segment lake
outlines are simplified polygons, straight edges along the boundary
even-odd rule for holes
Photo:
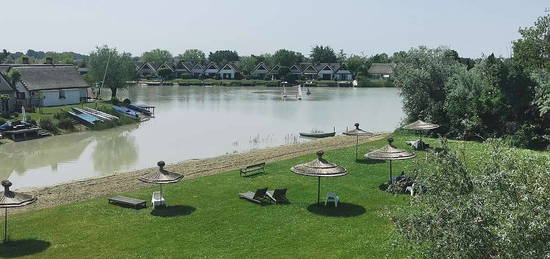
[[[191,159],[197,159],[273,146],[310,141],[299,137],[299,132],[310,132],[314,130],[332,132],[334,126],[339,134],[358,121],[363,129],[375,132],[394,131],[404,117],[399,90],[394,88],[311,88],[312,94],[299,101],[291,97],[283,101],[280,88],[266,87],[213,87],[191,86],[134,86],[119,92],[120,99],[128,97],[135,103],[144,103],[156,106],[154,118],[147,122],[100,131],[89,131],[22,142],[0,145],[0,177],[14,182],[14,188],[46,186],[74,180],[152,167],[161,159],[168,164]]]

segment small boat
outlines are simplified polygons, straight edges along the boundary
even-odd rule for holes
[[[10,122],[7,122],[1,125],[0,126],[0,131],[17,130],[31,128],[32,126],[31,124],[23,121],[14,121]]]
[[[86,107],[85,106],[84,110],[89,113],[97,117],[99,117],[103,119],[110,120],[116,120],[120,119],[116,116],[106,113],[90,108]]]
[[[125,106],[130,109],[141,113],[147,116],[152,116],[152,112],[140,105],[134,104],[129,104]]]
[[[315,138],[319,138],[334,137],[336,133],[337,132],[321,133],[305,133],[299,132],[300,136],[304,137]]]
[[[69,111],[68,114],[77,121],[84,125],[89,127],[93,127],[95,124],[95,123],[103,121],[101,119],[90,114],[81,112],[73,109],[73,111]]]
[[[114,105],[111,107],[116,111],[126,116],[130,117],[134,119],[139,119],[139,115],[134,111],[125,107],[122,107]]]

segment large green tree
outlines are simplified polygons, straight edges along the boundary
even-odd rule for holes
[[[141,61],[151,63],[154,67],[159,66],[165,62],[172,62],[173,60],[172,54],[167,50],[157,49],[153,49],[153,50],[145,52],[143,54],[140,59]]]
[[[218,65],[222,65],[228,62],[237,61],[239,60],[239,56],[237,52],[236,51],[226,50],[217,50],[219,51],[211,52],[209,54],[209,58],[208,56],[209,61],[217,63]]]
[[[204,52],[198,49],[188,49],[184,51],[184,53],[178,55],[178,59],[182,60],[180,61],[195,63],[202,63],[206,61],[206,56]]]
[[[334,51],[331,47],[327,46],[318,45],[314,47],[313,47],[311,51],[310,56],[311,60],[315,63],[333,63],[337,61],[337,57]]]
[[[250,74],[257,64],[259,63],[257,57],[253,55],[251,56],[245,56],[240,58],[239,66],[242,74],[246,76],[250,75]]]
[[[279,49],[273,54],[272,58],[274,63],[282,66],[286,66],[289,67],[293,65],[304,61],[304,57],[301,53],[288,50],[284,49]]]
[[[89,62],[89,67],[90,69],[88,74],[91,81],[96,82],[105,87],[111,89],[111,98],[116,99],[118,89],[123,88],[127,86],[126,82],[133,79],[136,74],[136,69],[130,53],[120,52],[114,48],[110,48],[106,45],[101,47],[97,47],[90,55]],[[103,83],[102,83],[104,76],[106,77]]]
[[[520,28],[519,32],[522,37],[513,43],[513,60],[528,69],[550,69],[550,14],[545,16],[539,17],[533,27]]]

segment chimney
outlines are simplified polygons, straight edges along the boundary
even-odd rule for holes
[[[22,57],[22,63],[25,64],[29,64],[29,57],[24,57],[26,56]]]
[[[51,57],[46,57],[45,64],[53,64],[53,58]]]

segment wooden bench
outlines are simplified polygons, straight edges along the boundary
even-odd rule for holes
[[[246,174],[251,172],[260,171],[264,173],[265,173],[265,162],[263,163],[261,163],[248,166],[246,168],[240,169],[240,174],[241,176],[246,175]]]
[[[135,209],[146,208],[146,201],[128,197],[121,196],[118,196],[110,198],[108,200],[110,204],[115,204],[127,206],[134,207]]]

